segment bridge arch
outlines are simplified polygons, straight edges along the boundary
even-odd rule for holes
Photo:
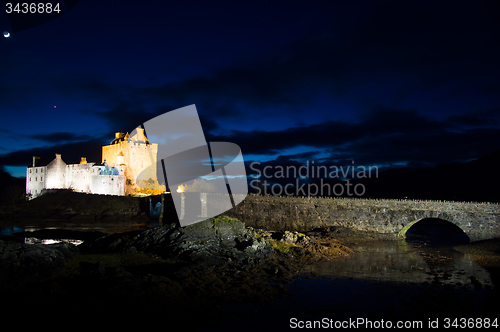
[[[456,235],[461,234],[463,235],[463,239],[467,239],[467,242],[470,242],[471,238],[470,237],[460,224],[454,221],[453,218],[449,218],[449,216],[442,216],[440,217],[421,217],[412,221],[408,223],[398,232],[397,237],[402,238],[406,238],[407,233],[410,229],[414,229],[419,226],[424,227],[431,227],[435,225],[442,231],[451,233]]]

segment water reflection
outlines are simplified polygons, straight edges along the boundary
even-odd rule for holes
[[[290,324],[291,319],[312,320],[332,319],[338,321],[361,318],[390,321],[414,319],[427,324],[428,320],[438,317],[497,317],[496,308],[488,306],[494,296],[491,279],[487,271],[470,260],[468,256],[454,251],[448,247],[437,247],[429,248],[419,243],[404,241],[382,241],[353,247],[357,251],[349,257],[341,260],[310,264],[303,267],[300,275],[287,285],[288,296],[284,298],[276,298],[273,303],[262,305],[225,306],[222,322],[208,331],[230,331],[251,326],[255,329],[282,330],[294,330]]]
[[[24,239],[24,243],[31,244],[51,244],[63,242],[66,242],[78,245],[84,242],[80,239],[66,238],[62,236],[63,232],[56,232],[57,230],[61,231],[78,232],[99,232],[105,234],[122,233],[132,231],[144,230],[153,227],[159,226],[160,224],[157,219],[150,222],[142,223],[136,223],[128,221],[108,223],[91,223],[67,224],[59,222],[50,223],[46,222],[42,225],[36,225],[30,224],[14,226],[4,226],[0,227],[0,236],[10,236],[21,237],[21,232]],[[25,233],[29,233],[47,230],[54,230],[54,238],[47,237],[47,233],[42,236],[38,234],[31,236]]]
[[[406,233],[406,241],[414,246],[423,247],[446,247],[450,248],[458,245],[470,243],[469,237],[457,226],[447,221],[436,218],[425,218],[413,225]]]
[[[335,276],[339,278],[350,278],[377,281],[388,281],[410,283],[435,283],[459,286],[475,287],[471,282],[471,275],[484,286],[493,286],[489,273],[483,268],[470,260],[468,256],[445,247],[423,248],[403,240],[401,241],[387,241],[374,245],[353,247],[357,251],[346,259],[335,261],[317,263],[305,266],[301,272],[321,276]]]
[[[475,287],[479,284],[483,286],[493,286],[489,273],[483,268],[470,260],[468,255],[453,250],[454,246],[469,243],[469,238],[460,228],[447,221],[434,218],[427,218],[418,222],[407,231],[405,240],[395,241],[382,241],[353,247],[357,252],[345,260],[309,265],[304,268],[305,273],[316,274],[322,276],[332,276],[377,281],[386,281],[422,284],[427,283],[460,286]],[[471,277],[475,282],[471,284]]]
[[[24,243],[27,244],[38,244],[47,245],[61,243],[69,243],[75,245],[79,245],[83,243],[84,242],[83,240],[69,239],[39,239],[34,237],[28,238],[30,237],[26,237],[25,239],[24,237]]]

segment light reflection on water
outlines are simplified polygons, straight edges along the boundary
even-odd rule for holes
[[[240,305],[224,307],[223,322],[209,331],[233,331],[237,327],[243,330],[250,328],[288,329],[291,316],[301,319],[321,319],[325,317],[338,320],[362,317],[370,317],[374,319],[390,319],[394,317],[414,317],[423,309],[427,309],[425,319],[437,317],[437,310],[452,315],[463,314],[458,311],[462,305],[471,317],[477,317],[477,312],[481,312],[493,286],[490,275],[485,269],[471,261],[467,255],[455,251],[449,247],[428,246],[425,241],[380,241],[365,245],[359,245],[352,248],[357,251],[348,258],[334,261],[316,263],[303,266],[300,276],[287,286],[288,296],[264,305]],[[94,225],[59,225],[51,227],[37,227],[33,226],[0,228],[0,235],[11,235],[16,232],[46,229],[62,229],[84,231],[100,231],[107,234],[148,228],[154,225],[148,224]],[[46,245],[53,240],[43,240]],[[41,241],[27,238],[26,241]]]
[[[34,232],[44,230],[59,230],[85,232],[100,232],[105,234],[122,233],[131,231],[144,230],[150,227],[154,227],[159,225],[159,223],[153,221],[149,223],[134,223],[127,221],[128,222],[116,223],[118,222],[110,223],[68,224],[57,222],[52,224],[46,223],[43,225],[32,225],[30,224],[18,226],[0,226],[0,236],[16,236],[15,233],[26,232]],[[31,244],[43,244],[45,245],[66,242],[76,245],[83,243],[83,240],[59,238],[39,238],[26,236],[24,239],[24,243]]]
[[[28,237],[24,238],[24,243],[27,244],[38,244],[47,245],[61,243],[69,243],[75,245],[79,245],[83,243],[84,242],[83,240],[69,239],[40,239],[33,237]]]
[[[324,276],[334,276],[338,278],[351,278],[372,281],[384,281],[422,284],[423,283],[436,283],[458,286],[475,287],[471,282],[471,275],[483,286],[494,287],[489,273],[482,267],[470,260],[468,255],[457,252],[450,248],[416,248],[404,241],[385,241],[387,242],[369,246],[359,246],[352,248],[358,251],[348,258],[340,260],[317,263],[305,266],[301,271],[305,274]]]
[[[242,328],[290,330],[290,319],[295,318],[302,320],[320,320],[325,318],[340,321],[361,318],[380,320],[420,319],[426,325],[428,320],[438,317],[480,317],[491,315],[491,310],[488,306],[492,298],[494,285],[488,272],[483,268],[470,260],[468,255],[457,252],[449,247],[428,247],[420,243],[401,241],[380,241],[353,247],[357,251],[348,258],[305,265],[293,282],[287,285],[288,295],[284,298],[276,298],[273,303],[261,305],[238,305],[225,307],[221,323],[205,331],[231,331]]]

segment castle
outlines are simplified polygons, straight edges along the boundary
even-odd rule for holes
[[[138,128],[130,134],[119,132],[115,133],[115,138],[110,144],[102,147],[102,164],[88,163],[83,156],[79,164],[66,164],[62,159],[61,154],[56,154],[56,158],[48,163],[41,162],[38,157],[33,157],[33,164],[27,168],[26,185],[26,193],[31,199],[41,195],[45,189],[73,189],[74,191],[94,194],[117,195],[123,196],[132,193],[141,188],[162,189],[157,180],[156,167],[158,147],[157,143],[150,143],[144,133],[144,129]]]

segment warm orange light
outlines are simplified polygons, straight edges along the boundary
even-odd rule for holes
[[[184,191],[182,189],[179,185],[176,191],[176,192],[180,193]]]

